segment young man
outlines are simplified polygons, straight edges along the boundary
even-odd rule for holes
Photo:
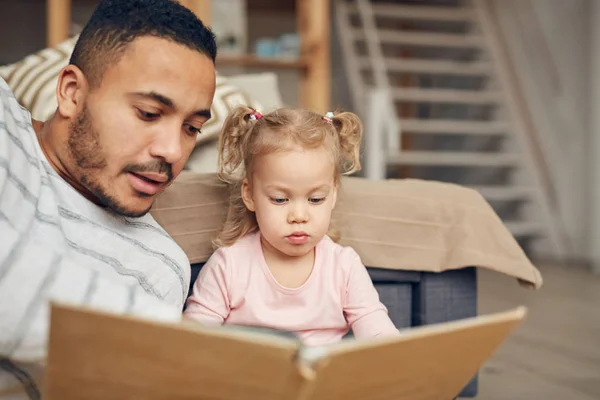
[[[68,65],[60,72],[56,93],[59,107],[53,117],[47,122],[32,121],[28,112],[20,107],[5,82],[0,82],[0,398],[38,398],[39,390],[36,381],[42,374],[41,366],[46,355],[50,300],[57,300],[118,313],[128,313],[163,320],[179,320],[189,284],[189,263],[184,253],[148,213],[155,198],[178,176],[192,151],[202,126],[209,118],[215,87],[215,68],[216,46],[214,36],[193,13],[172,0],[102,0],[80,36]]]

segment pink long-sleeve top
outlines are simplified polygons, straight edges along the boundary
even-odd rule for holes
[[[399,334],[388,315],[386,307],[382,304],[365,267],[354,249],[337,244],[326,236],[316,245],[314,267],[308,279],[302,286],[292,289],[280,285],[272,275],[265,261],[260,242],[260,233],[256,232],[248,235],[231,246],[218,249],[207,262],[194,284],[192,296],[187,301],[185,316],[206,324],[226,324],[272,328],[296,333],[306,346],[314,346],[330,344],[338,341],[352,328],[356,339]]]

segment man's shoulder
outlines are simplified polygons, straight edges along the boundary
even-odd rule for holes
[[[28,111],[20,105],[13,93],[4,80],[0,77],[0,172],[8,171],[8,175],[12,175],[17,178],[22,187],[28,186],[28,189],[34,189],[40,182],[35,182],[39,177],[39,173],[30,173],[34,170],[39,170],[39,154],[36,147],[37,138],[33,129],[31,117]]]
[[[146,226],[148,229],[160,232],[165,236],[171,238],[166,231],[154,218],[150,212],[140,217],[136,218],[123,218],[124,223],[129,225],[133,225]]]
[[[0,75],[0,88],[1,88],[10,92],[11,94],[12,92],[12,91],[9,87],[7,83],[4,78]]]
[[[2,103],[3,107],[17,105],[20,109],[24,109],[19,104],[13,91],[11,88],[2,76],[0,76],[0,102]],[[3,120],[4,113],[0,114],[0,118]]]
[[[142,217],[134,218],[118,217],[120,226],[115,227],[113,224],[113,229],[117,228],[119,235],[124,235],[129,238],[124,240],[134,245],[129,247],[138,251],[140,256],[145,256],[150,255],[154,259],[159,260],[162,264],[166,264],[170,265],[183,273],[184,280],[189,283],[190,275],[189,260],[186,254],[182,248],[156,221],[149,212]],[[172,263],[175,262],[176,266]]]
[[[169,250],[177,255],[181,258],[187,260],[187,256],[183,250],[164,228],[158,223],[150,213],[138,218],[120,218],[123,225],[123,231],[128,232],[129,235],[138,237],[149,243],[159,247],[157,250],[165,249],[165,251]]]
[[[12,90],[4,79],[0,75],[0,122],[2,122],[5,129],[9,129],[8,126],[12,129],[19,129],[26,130],[31,124],[31,117],[27,109],[20,105]],[[10,120],[10,125],[6,124]]]

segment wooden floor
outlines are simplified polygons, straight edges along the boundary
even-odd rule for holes
[[[600,399],[600,277],[580,267],[571,268],[550,266],[539,267],[544,279],[544,286],[537,292],[520,287],[515,279],[479,269],[479,312],[484,313],[504,310],[517,305],[526,305],[529,309],[528,317],[494,355],[481,371],[478,399],[491,400],[596,400]]]

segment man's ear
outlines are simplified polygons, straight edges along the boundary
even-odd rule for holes
[[[255,205],[252,197],[251,188],[249,183],[247,179],[244,179],[242,185],[241,191],[242,199],[248,210],[252,211],[250,212],[255,212]]]
[[[89,91],[89,87],[87,79],[81,70],[77,66],[71,65],[67,65],[59,74],[56,91],[58,107],[57,112],[63,117],[69,119],[74,119],[83,109],[86,97]]]

